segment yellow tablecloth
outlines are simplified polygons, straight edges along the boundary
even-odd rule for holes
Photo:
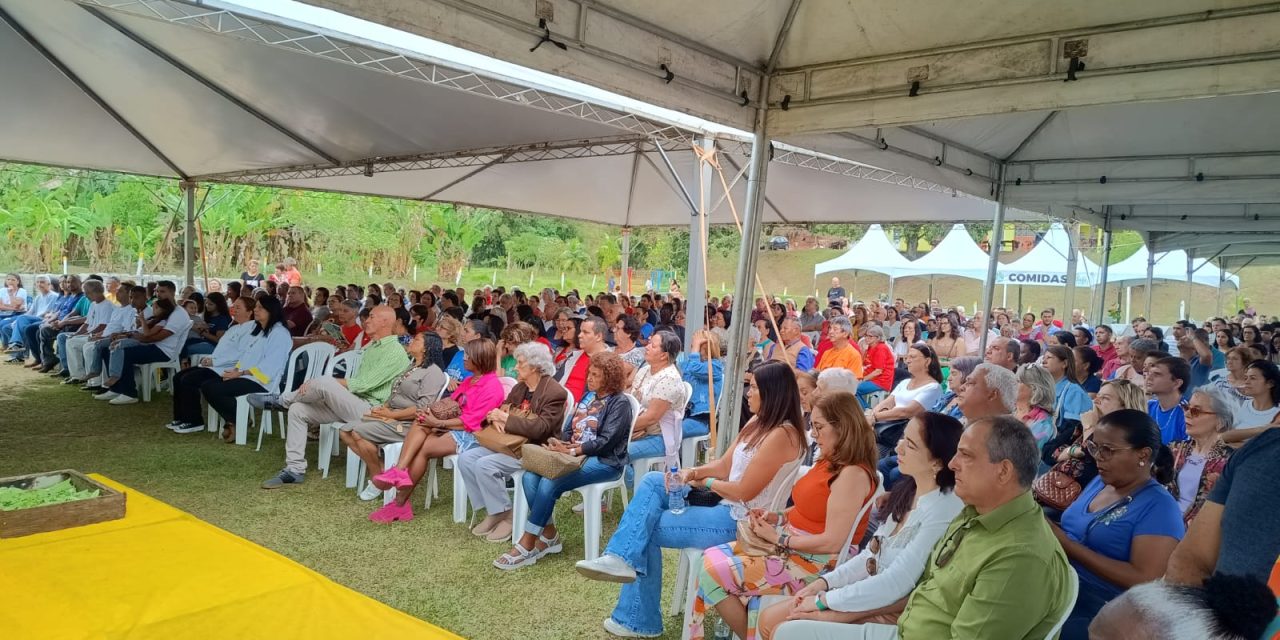
[[[0,541],[0,638],[7,640],[45,640],[90,638],[179,640],[189,638],[274,640],[340,638],[380,639],[454,639],[458,637],[338,584],[288,558],[215,527],[159,501],[95,474],[94,478],[128,493],[125,519]]]

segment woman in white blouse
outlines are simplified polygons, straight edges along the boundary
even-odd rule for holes
[[[859,554],[847,560],[825,576],[809,584],[788,601],[779,603],[762,611],[759,618],[761,637],[768,640],[779,625],[788,620],[815,620],[836,623],[865,623],[896,624],[898,614],[875,614],[876,610],[894,603],[910,593],[923,573],[929,553],[965,505],[953,492],[955,477],[948,465],[955,452],[964,426],[955,418],[930,411],[911,419],[897,448],[903,478],[893,488],[880,512],[890,515]]]

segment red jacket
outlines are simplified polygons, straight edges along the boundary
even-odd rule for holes
[[[881,341],[867,351],[864,367],[864,376],[879,368],[880,372],[876,378],[870,380],[882,389],[889,392],[893,387],[895,364],[896,359],[891,349],[882,341]]]

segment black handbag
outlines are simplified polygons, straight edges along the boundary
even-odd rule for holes
[[[713,507],[719,505],[723,497],[711,490],[704,487],[690,487],[689,491],[686,496],[686,503],[691,506],[706,507]]]

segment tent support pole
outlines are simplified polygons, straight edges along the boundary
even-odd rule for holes
[[[1095,319],[1095,324],[1106,324],[1106,289],[1108,280],[1113,238],[1112,234],[1110,214],[1110,205],[1105,207],[1104,216],[1103,245],[1099,290],[1097,297],[1097,305]]]
[[[180,187],[185,193],[185,216],[183,250],[184,286],[191,286],[194,281],[194,246],[195,224],[195,197],[198,183],[184,181],[180,183]]]
[[[1192,314],[1193,279],[1195,270],[1194,265],[1195,248],[1186,250],[1187,259],[1186,268],[1187,266],[1186,279],[1186,294],[1185,315],[1183,319],[1190,319]]]
[[[997,276],[998,260],[1001,246],[1006,206],[1006,173],[1007,165],[1002,162],[998,170],[997,205],[992,228],[987,275],[984,281],[982,304],[981,308],[985,318],[993,318],[994,284]],[[978,352],[985,353],[989,332],[982,330]]]
[[[726,361],[724,391],[734,400],[725,402],[724,410],[720,415],[711,443],[715,451],[724,451],[737,433],[743,404],[737,399],[744,382],[745,367],[748,361],[744,350],[749,349],[748,342],[754,278],[758,261],[760,231],[762,226],[762,206],[770,153],[765,102],[768,82],[763,82],[759,91],[750,163],[748,171],[746,201],[738,266],[735,276],[735,285]]]
[[[1219,278],[1214,315],[1219,316],[1223,315],[1222,308],[1223,288],[1224,290],[1226,279],[1227,261],[1224,257],[1219,260]]]
[[[690,219],[689,262],[687,276],[685,336],[683,336],[685,351],[692,353],[692,334],[703,328],[706,311],[706,284],[707,223],[708,206],[712,198],[712,185],[714,178],[713,167],[708,159],[713,157],[716,147],[715,139],[710,137],[699,137],[694,144],[701,148],[705,159],[700,159],[697,166],[698,178],[698,199],[699,209],[694,211]]]
[[[1155,260],[1155,256],[1154,252],[1150,251],[1150,247],[1148,244],[1148,257],[1145,287],[1145,308],[1144,317],[1151,322],[1153,295],[1153,281]]]
[[[631,248],[631,234],[632,230],[630,226],[624,226],[621,230],[621,271],[622,289],[625,296],[631,296],[630,260]]]
[[[895,300],[894,293],[895,281],[895,277],[889,275],[888,286],[888,301],[891,306]]]
[[[1076,280],[1078,264],[1078,248],[1080,244],[1079,233],[1081,223],[1072,221],[1067,227],[1068,243],[1066,282],[1063,315],[1074,314],[1074,310],[1076,287]]]

